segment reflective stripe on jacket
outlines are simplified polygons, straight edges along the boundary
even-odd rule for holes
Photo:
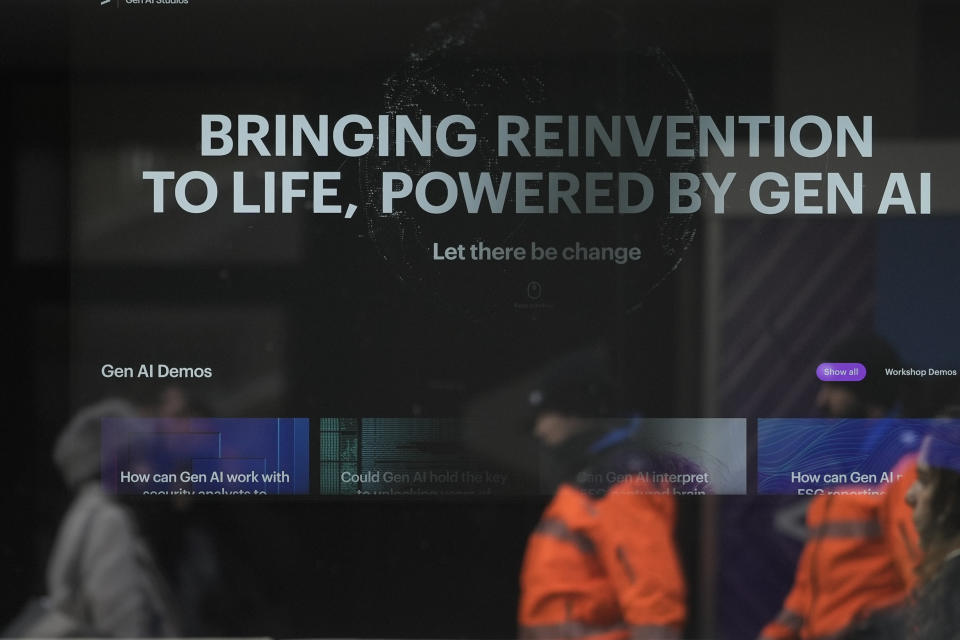
[[[621,640],[628,638],[657,640],[678,638],[685,619],[685,585],[674,541],[675,499],[639,477],[631,476],[597,498],[569,485],[561,486],[529,540],[521,574],[521,595],[519,611],[520,637],[532,640],[587,638],[591,640]]]
[[[779,615],[762,630],[760,640],[827,640],[838,637],[847,629],[878,611],[902,603],[915,585],[915,569],[920,560],[919,543],[905,495],[916,478],[915,456],[908,456],[893,471],[893,480],[882,495],[838,494],[817,496],[810,503],[807,515],[809,536],[799,560],[794,584]]]

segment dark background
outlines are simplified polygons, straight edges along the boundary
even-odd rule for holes
[[[844,311],[851,297],[863,302],[843,331],[879,328],[896,334],[904,318],[890,309],[919,298],[955,320],[956,277],[935,260],[911,277],[908,270],[877,270],[893,247],[918,247],[897,261],[905,267],[933,241],[942,253],[957,250],[955,217],[937,227],[859,220],[736,219],[723,221],[726,238],[746,238],[721,266],[728,281],[718,292],[722,314],[707,299],[710,236],[700,233],[679,268],[632,315],[583,309],[472,321],[398,279],[365,238],[339,220],[298,220],[296,227],[220,228],[182,256],[151,255],[151,238],[185,243],[195,232],[176,220],[163,229],[111,227],[88,243],[78,220],[96,201],[99,185],[81,185],[89,158],[140,149],[158,140],[195,158],[195,131],[182,127],[184,113],[195,119],[205,104],[240,100],[252,113],[314,113],[332,99],[342,111],[376,112],[382,82],[429,24],[473,6],[439,2],[192,2],[188,7],[98,6],[98,2],[13,2],[5,5],[0,62],[5,130],[2,171],[9,305],[7,511],[0,553],[7,570],[0,602],[0,622],[11,618],[30,596],[42,594],[45,559],[69,496],[49,458],[53,440],[75,409],[110,394],[148,400],[161,386],[101,379],[100,363],[202,357],[223,374],[215,384],[188,389],[211,411],[236,415],[455,416],[474,397],[569,350],[603,342],[619,355],[626,380],[642,379],[647,413],[668,416],[750,416],[802,414],[809,409],[814,380],[795,376],[839,329],[827,322],[802,344],[774,321],[756,329],[797,264],[817,264],[840,237],[852,236],[863,263],[851,280],[851,294],[829,304]],[[173,581],[185,562],[184,532],[194,530],[214,542],[218,585],[204,601],[204,633],[286,636],[507,637],[514,635],[518,572],[524,544],[546,501],[544,497],[504,500],[389,501],[316,499],[273,502],[201,502],[180,511],[161,501],[135,504]],[[953,31],[959,12],[947,3],[920,3],[889,9],[865,3],[775,6],[762,2],[596,5],[596,11],[615,11],[662,47],[681,72],[703,114],[874,113],[877,137],[940,141],[960,134],[954,73],[960,62]],[[679,530],[693,607],[690,634],[731,637],[745,637],[776,610],[792,565],[787,552],[769,589],[753,595],[740,618],[721,620],[716,585],[726,563],[739,561],[753,531],[745,518],[718,532],[719,500],[684,502]],[[716,383],[717,371],[736,374],[736,341],[772,340],[753,372],[778,371],[765,395],[749,384]],[[503,43],[505,57],[531,51],[588,56],[597,43],[546,40],[521,24]],[[952,327],[944,322],[927,329],[919,345],[943,344],[944,367],[959,355]],[[757,264],[766,264],[770,280],[752,296],[733,295],[737,282]],[[290,86],[307,87],[278,110],[275,94]],[[537,3],[529,13],[551,16],[556,3]],[[261,380],[262,396],[244,391],[249,379]],[[775,264],[754,258],[760,252],[784,258]],[[101,189],[109,201],[114,186],[108,177]],[[762,551],[750,558],[764,571]]]

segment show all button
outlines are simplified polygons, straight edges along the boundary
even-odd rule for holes
[[[866,369],[864,365],[860,363],[821,363],[817,368],[817,376],[821,381],[828,382],[855,382],[863,380],[866,376]]]

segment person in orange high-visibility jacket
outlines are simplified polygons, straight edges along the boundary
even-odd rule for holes
[[[868,638],[872,640],[903,637],[896,630],[900,616],[896,608],[904,603],[915,583],[915,569],[921,560],[919,541],[905,497],[916,476],[915,453],[904,443],[903,457],[893,471],[894,481],[886,485],[882,494],[857,494],[864,486],[843,488],[847,492],[815,496],[809,505],[807,512],[808,537],[798,562],[794,582],[779,614],[760,633],[761,640],[831,640]],[[842,340],[824,358],[824,362],[858,362],[865,366],[867,377],[860,382],[824,382],[819,389],[815,401],[819,414],[832,418],[895,419],[900,392],[897,377],[881,375],[882,370],[900,367],[899,356],[890,344],[880,337],[870,334]],[[878,442],[864,442],[860,446],[862,455],[874,451]],[[884,433],[883,425],[878,423],[873,431],[875,438]]]
[[[643,472],[679,469],[683,462],[655,460],[629,444],[629,435],[640,425],[638,420],[623,428],[604,433],[584,428],[591,421],[551,412],[538,417],[536,434],[548,442],[567,444],[567,449],[583,449],[583,443],[600,438],[589,448],[590,462],[571,480],[562,484],[530,537],[522,567],[519,612],[519,637],[531,640],[584,639],[595,640],[621,640],[629,638],[657,640],[679,638],[685,621],[686,605],[685,583],[674,539],[676,503],[670,486],[652,484]]]
[[[655,472],[702,478],[696,464],[673,454],[652,452],[641,442],[642,418],[611,418],[634,413],[612,376],[605,352],[592,350],[573,353],[553,363],[529,397],[533,434],[544,447],[539,468],[543,487],[555,494],[529,538],[521,570],[518,615],[519,638],[526,640],[671,640],[680,638],[686,620],[686,587],[675,540],[676,500],[672,491],[701,492],[709,487],[660,483]]]
[[[882,495],[849,493],[819,495],[811,501],[807,514],[808,538],[799,560],[794,583],[777,618],[764,628],[759,637],[763,640],[821,640],[860,637],[881,638],[881,629],[893,626],[882,621],[888,614],[895,619],[894,608],[904,602],[915,584],[915,572],[920,560],[919,541],[905,497],[916,478],[915,455],[903,459],[893,472],[893,480]]]
[[[571,485],[561,486],[529,540],[521,575],[520,638],[535,640],[550,640],[562,638],[588,638],[592,640],[659,639],[679,638],[685,618],[685,585],[673,539],[675,509],[674,496],[655,493],[657,488],[634,476],[614,486],[603,496],[592,496]]]

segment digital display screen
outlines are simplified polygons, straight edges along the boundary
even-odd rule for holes
[[[7,245],[9,411],[2,469],[6,483],[0,635],[4,637],[556,640],[890,638],[960,638],[954,595],[960,584],[960,338],[960,180],[958,7],[944,0],[899,3],[571,0],[8,0],[0,24],[4,133],[0,176]]]

